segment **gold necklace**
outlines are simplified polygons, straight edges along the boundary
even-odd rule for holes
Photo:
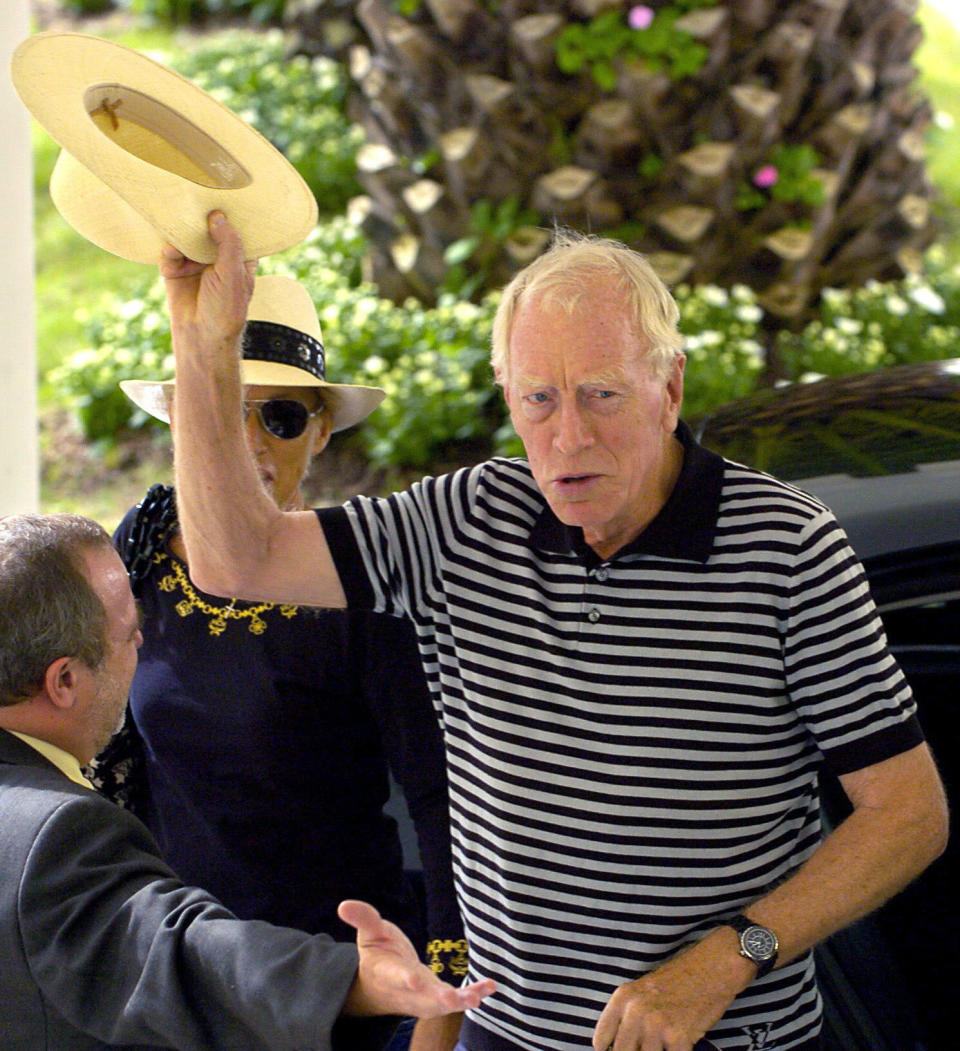
[[[248,630],[255,635],[263,635],[268,625],[261,615],[277,607],[277,603],[265,602],[242,609],[235,609],[236,599],[232,599],[226,607],[218,607],[206,602],[195,591],[179,561],[169,558],[171,573],[160,578],[158,585],[161,590],[171,593],[179,586],[185,597],[174,607],[181,617],[188,617],[195,609],[212,617],[207,628],[212,636],[219,636],[225,631],[228,619],[249,620]],[[296,605],[283,604],[279,606],[280,613],[288,619],[294,617],[299,609]],[[155,561],[158,566],[169,557],[166,552],[158,552],[155,556]]]

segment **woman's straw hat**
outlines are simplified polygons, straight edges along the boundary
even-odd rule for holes
[[[335,432],[363,420],[384,399],[383,389],[356,385],[328,383],[325,378],[325,355],[320,324],[309,293],[296,280],[280,275],[264,275],[256,278],[243,337],[242,381],[244,385],[309,387],[323,389]],[[174,381],[127,380],[120,383],[121,390],[139,407],[154,417],[169,423],[170,400],[175,385]]]
[[[62,148],[51,179],[51,197],[64,218],[83,236],[109,252],[136,262],[158,263],[162,246],[168,241],[189,258],[209,264],[214,259],[215,247],[207,232],[207,214],[220,208],[241,235],[247,259],[270,255],[300,242],[317,222],[317,206],[310,189],[294,168],[273,145],[226,107],[176,72],[123,45],[83,33],[40,33],[23,41],[12,55],[12,80],[24,104]]]

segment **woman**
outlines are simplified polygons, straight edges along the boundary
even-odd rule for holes
[[[403,874],[403,858],[396,823],[382,811],[389,795],[388,764],[404,789],[417,832],[426,885],[426,920],[434,968],[454,982],[465,973],[464,945],[450,874],[445,772],[440,736],[409,624],[395,618],[227,600],[203,593],[191,583],[171,490],[154,486],[143,503],[128,513],[114,535],[144,612],[143,644],[130,698],[126,730],[98,762],[96,776],[109,793],[126,800],[153,830],[166,859],[183,879],[209,889],[240,916],[351,939],[335,913],[343,898],[366,899],[406,930],[416,945],[423,936],[417,900]],[[319,322],[307,291],[289,277],[258,277],[242,341],[246,435],[263,484],[281,509],[303,508],[301,485],[313,457],[325,447],[332,432],[362,420],[384,397],[376,388],[327,383]],[[383,1048],[392,1030],[378,1020],[341,1022],[334,1046],[353,1051]],[[168,423],[174,383],[127,381],[120,385],[137,405]],[[132,775],[123,740],[139,746]],[[425,1039],[430,1023],[420,1023],[417,1039]],[[448,1046],[435,1034],[429,1047]]]

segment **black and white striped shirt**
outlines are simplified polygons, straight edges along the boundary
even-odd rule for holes
[[[814,851],[820,839],[817,776],[821,763],[843,774],[905,751],[922,740],[909,688],[889,653],[860,565],[831,513],[807,494],[754,470],[722,460],[698,446],[681,423],[685,464],[668,504],[638,539],[603,561],[550,512],[524,461],[499,459],[415,485],[384,500],[361,498],[319,513],[350,604],[412,617],[444,733],[448,760],[456,880],[469,941],[471,974],[496,978],[499,990],[466,1020],[467,1043],[484,1051],[571,1051],[589,1048],[594,1025],[615,988],[654,967],[783,880]],[[793,1048],[817,1033],[820,1010],[809,954],[752,983],[708,1036],[723,1050],[754,1047],[747,1029],[767,1033],[765,1047]]]

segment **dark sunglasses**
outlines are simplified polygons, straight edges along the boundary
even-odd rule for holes
[[[310,419],[323,411],[323,405],[311,412],[302,402],[291,399],[276,399],[245,400],[243,406],[244,421],[248,418],[250,411],[256,411],[263,428],[270,434],[278,439],[291,440],[300,437],[304,432]]]

